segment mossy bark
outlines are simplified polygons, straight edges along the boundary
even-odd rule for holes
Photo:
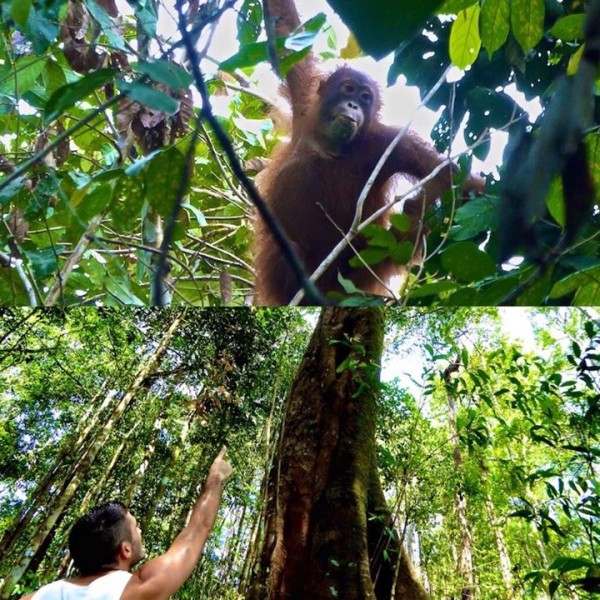
[[[377,564],[373,562],[378,543],[375,530],[369,530],[370,514],[376,499],[380,512],[385,504],[375,464],[375,432],[380,363],[384,330],[383,311],[374,308],[358,309],[326,308],[322,313],[289,395],[278,449],[270,476],[266,521],[266,533],[258,568],[247,596],[250,600],[298,600],[302,599],[391,600],[391,584],[378,584],[382,553]],[[397,572],[395,560],[386,565],[386,576],[393,578]],[[387,511],[382,522],[389,526],[392,517]],[[395,555],[399,555],[397,537]]]

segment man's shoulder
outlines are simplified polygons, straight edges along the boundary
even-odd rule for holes
[[[154,600],[155,596],[155,588],[149,580],[144,579],[142,569],[138,569],[132,573],[130,578],[125,587],[121,596],[120,600]]]

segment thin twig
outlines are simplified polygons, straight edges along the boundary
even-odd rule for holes
[[[73,270],[87,249],[93,238],[93,234],[102,221],[104,215],[100,214],[92,219],[83,235],[80,239],[68,260],[63,267],[57,274],[54,282],[44,301],[44,306],[54,306],[58,298],[62,297],[64,286]]]
[[[394,300],[398,300],[395,297],[393,292],[389,286],[383,281],[378,276],[372,268],[365,261],[360,255],[359,251],[355,247],[352,242],[352,240],[348,240],[348,246],[355,254],[355,255],[363,265],[382,287],[384,287],[390,294]],[[338,230],[343,237],[345,234],[344,232],[327,212],[321,203],[317,203],[323,211],[326,217],[330,222],[334,228]]]
[[[30,159],[21,164],[9,175],[0,181],[0,191],[10,184],[10,183],[26,173],[30,168],[40,162],[64,141],[68,139],[71,135],[92,121],[95,117],[99,115],[114,104],[126,97],[126,92],[121,92],[91,112],[70,128],[57,136],[50,144],[38,152]]]
[[[22,259],[13,257],[1,251],[0,252],[0,263],[2,266],[14,268],[22,282],[28,297],[30,306],[36,307],[38,304],[34,289],[23,267],[23,263]]]
[[[167,305],[164,284],[164,279],[167,274],[167,257],[173,236],[176,223],[183,201],[186,191],[187,186],[191,178],[191,165],[195,154],[195,150],[200,132],[201,124],[200,116],[196,121],[196,125],[191,138],[189,146],[184,159],[183,171],[174,205],[166,224],[158,258],[157,265],[152,281],[151,305],[156,306],[163,306]]]

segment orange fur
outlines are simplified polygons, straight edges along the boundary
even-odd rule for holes
[[[348,67],[341,67],[326,79],[317,70],[312,54],[291,69],[286,77],[293,114],[291,140],[279,147],[258,180],[259,189],[269,208],[279,220],[294,248],[304,263],[309,274],[315,270],[348,231],[354,218],[358,197],[380,158],[399,130],[379,122],[380,94],[377,85],[366,75]],[[376,179],[364,205],[363,220],[388,203],[391,192],[391,182],[398,172],[418,181],[430,174],[444,159],[432,146],[410,130],[402,138]],[[254,248],[256,276],[255,303],[261,305],[287,305],[299,288],[298,282],[261,218],[257,222]],[[403,268],[388,259],[372,267],[376,277],[366,268],[353,269],[347,264],[356,252],[348,247],[329,269],[318,280],[317,285],[323,293],[341,289],[337,279],[338,273],[352,280],[356,286],[368,293],[384,293],[384,284]],[[330,149],[328,108],[344,101],[344,82],[350,82],[357,88],[371,91],[372,103],[361,108],[364,120],[357,133],[343,147]],[[412,227],[407,237],[418,244],[420,235],[424,233],[421,221],[424,200],[427,207],[451,187],[453,167],[449,165],[423,186],[423,193],[405,203],[404,210],[411,219]],[[286,35],[299,25],[299,19],[290,0],[271,0],[272,13],[280,17],[277,23],[277,35]],[[358,238],[352,243],[358,252],[365,247],[365,240]],[[388,215],[378,218],[377,223],[385,227],[389,226]],[[483,185],[472,178],[466,186],[482,189]]]

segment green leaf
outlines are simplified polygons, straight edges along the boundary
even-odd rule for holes
[[[169,217],[173,210],[184,174],[184,166],[185,158],[179,148],[173,146],[157,154],[149,164],[146,173],[146,198],[149,204],[163,217]]]
[[[482,44],[487,51],[490,58],[507,40],[510,29],[510,7],[509,0],[484,0],[481,9],[480,25]]]
[[[156,82],[162,83],[170,87],[173,91],[177,91],[182,88],[186,88],[190,86],[193,81],[193,76],[182,67],[172,62],[163,59],[150,62],[140,61],[135,69],[141,73],[147,75]]]
[[[536,585],[543,579],[544,573],[545,572],[538,570],[537,570],[526,573],[522,580],[524,581],[533,581]]]
[[[478,2],[478,0],[445,0],[441,6],[436,12],[440,14],[457,14],[461,11]]]
[[[397,264],[403,265],[408,263],[413,254],[414,245],[411,241],[399,242],[397,238],[392,231],[382,226],[374,224],[370,224],[363,229],[363,235],[368,238],[368,249],[359,254],[369,264],[376,264],[389,257]],[[361,266],[359,260],[355,257],[351,265],[357,267]],[[399,218],[399,224],[403,225],[404,221]],[[401,217],[406,215],[397,215]]]
[[[88,193],[78,207],[76,212],[84,222],[91,220],[95,216],[101,213],[109,206],[112,201],[114,189],[113,185],[109,183],[95,187],[89,194]]]
[[[498,219],[499,199],[485,196],[484,197],[473,199],[462,206],[456,211],[455,220],[450,232],[452,238],[459,241],[467,240],[482,232],[492,230],[496,230],[498,226]]]
[[[63,113],[66,108],[70,108],[100,87],[113,79],[116,70],[107,68],[108,69],[100,69],[89,74],[74,83],[66,84],[55,91],[49,99],[45,108],[45,122],[47,123],[55,119]]]
[[[140,82],[119,82],[118,87],[120,90],[125,91],[131,99],[144,105],[159,111],[164,112],[170,115],[175,114],[179,108],[179,102],[166,93],[156,89],[147,84]]]
[[[32,3],[25,31],[26,38],[31,41],[35,54],[40,55],[45,52],[53,41],[57,38],[60,28],[59,23],[58,6],[47,8],[35,5],[39,3]]]
[[[255,42],[242,47],[236,54],[222,62],[219,66],[220,69],[224,71],[231,72],[241,68],[252,67],[268,59],[268,55],[267,44],[264,42]]]
[[[600,285],[600,265],[596,265],[589,268],[578,271],[569,275],[555,283],[550,292],[549,297],[553,299],[567,295],[585,286],[591,285],[596,286]]]
[[[350,266],[357,268],[363,267],[365,262],[368,265],[374,265],[379,263],[390,256],[390,251],[388,248],[374,247],[370,247],[359,252],[359,257],[355,256],[349,261]]]
[[[575,41],[584,39],[584,35],[585,13],[579,13],[566,16],[561,18],[556,21],[548,33],[556,38],[566,41]]]
[[[44,279],[55,273],[58,269],[58,263],[57,256],[64,252],[64,246],[51,247],[41,248],[35,251],[22,250],[29,261],[36,278]]]
[[[118,232],[128,232],[137,228],[141,214],[145,196],[145,190],[142,184],[141,177],[128,176],[126,175],[119,178],[117,182],[114,195],[115,201],[110,210],[110,215],[113,226]]]
[[[183,203],[181,208],[192,212],[195,216],[198,223],[198,226],[203,227],[207,227],[208,223],[204,214],[199,208],[187,203]]]
[[[403,42],[407,41],[420,32],[426,21],[442,4],[442,0],[421,0],[417,3],[413,0],[371,0],[367,6],[363,0],[328,0],[328,2],[339,15],[356,37],[363,50],[376,58],[381,58],[393,51]]]
[[[449,296],[446,302],[446,306],[457,306],[455,307],[474,306],[477,302],[477,290],[472,287],[465,287],[460,288],[454,293]]]
[[[600,282],[598,283],[592,283],[583,286],[577,290],[573,303],[574,306],[596,306],[600,304]]]
[[[10,183],[4,187],[0,188],[0,206],[4,206],[16,196],[23,188],[23,184],[26,179],[25,175],[17,178]],[[0,179],[0,184],[2,184],[3,179]]]
[[[558,570],[561,574],[564,573],[582,568],[593,566],[595,563],[591,560],[584,558],[566,557],[562,556],[554,560],[548,568],[550,570]]]
[[[325,13],[317,13],[316,15],[305,22],[301,27],[301,29],[307,31],[316,33],[321,31],[327,20]]]
[[[130,290],[127,281],[117,281],[111,275],[105,279],[104,284],[107,291],[113,299],[115,299],[121,304],[143,306],[146,304],[141,300]]]
[[[128,3],[134,8],[136,19],[143,31],[150,39],[154,39],[156,36],[157,20],[157,16],[155,8],[155,3],[148,0],[128,0]]]
[[[390,255],[392,259],[396,264],[400,265],[404,265],[408,263],[413,256],[414,248],[414,244],[409,241],[404,241],[406,242],[397,243],[392,247]]]
[[[522,518],[531,519],[533,518],[533,513],[532,515],[531,509],[526,508],[524,509],[520,509],[509,513],[509,516],[514,517],[518,517]]]
[[[368,238],[369,242],[369,246],[390,249],[397,243],[397,240],[393,233],[384,227],[376,224],[370,224],[365,227],[362,232],[364,236]]]
[[[263,13],[261,0],[245,0],[238,12],[237,21],[238,33],[237,38],[241,46],[256,42],[262,31]]]
[[[474,4],[458,14],[457,18],[452,25],[449,44],[450,57],[453,63],[459,68],[463,70],[474,63],[478,56],[481,46],[481,38],[479,32],[479,18],[481,10],[478,4]]]
[[[291,66],[303,58],[310,50],[315,39],[326,21],[325,14],[319,13],[305,24],[299,31],[284,39],[279,37],[276,41],[276,47],[278,54],[285,50],[292,51],[292,55],[282,58],[281,70],[284,75]],[[242,46],[237,53],[220,64],[221,70],[230,72],[240,68],[252,67],[268,59],[268,50],[266,42],[256,42]]]
[[[334,299],[337,299],[338,305],[342,307],[355,307],[378,306],[385,306],[385,301],[383,297],[370,297],[359,291],[358,294],[351,296],[343,296],[333,293],[327,295]],[[356,397],[356,393],[352,395],[352,399]],[[342,280],[346,282],[350,280]]]
[[[393,213],[389,219],[391,224],[393,228],[401,232],[407,232],[410,230],[411,224],[410,218],[404,213]]]
[[[292,53],[282,59],[280,63],[280,69],[282,76],[285,76],[291,69],[294,65],[298,63],[304,58],[309,55],[312,49],[311,47],[308,47],[303,50],[299,52]]]
[[[532,285],[525,286],[525,291],[519,295],[515,302],[516,305],[521,306],[537,306],[543,304],[547,297],[551,286],[554,269],[554,265],[550,265],[543,276]]]
[[[46,90],[50,96],[59,88],[69,83],[63,66],[51,59],[46,62],[46,67],[43,73],[44,81]],[[69,81],[73,83],[73,80]]]
[[[544,23],[545,9],[544,0],[512,0],[511,9],[511,23],[512,31],[517,41],[526,55],[542,38],[544,33]]]
[[[446,270],[459,280],[466,282],[478,281],[486,277],[493,276],[496,272],[496,265],[493,259],[471,242],[460,242],[450,246],[441,255],[442,264]]]
[[[137,160],[130,165],[125,169],[125,174],[129,176],[134,176],[138,175],[144,171],[154,158],[158,154],[165,151],[162,149],[157,149],[149,154]]]
[[[32,0],[12,0],[11,5],[11,15],[14,20],[21,28],[25,27],[28,20],[29,15],[32,4]]]
[[[438,296],[443,293],[453,291],[457,289],[457,286],[455,282],[445,280],[432,283],[425,284],[415,288],[410,294],[410,298],[418,298],[430,296]]]
[[[319,33],[326,22],[326,17],[324,13],[320,13],[311,19],[303,26],[301,31],[293,34],[286,39],[284,43],[284,48],[297,52],[304,50],[312,46]]]
[[[16,60],[14,66],[14,70],[9,71],[5,77],[0,82],[0,93],[15,95],[16,94],[21,95],[33,88],[38,78],[45,68],[45,59],[35,55],[21,57]]]
[[[342,275],[338,273],[337,278],[338,281],[342,286],[345,292],[349,294],[363,294],[350,279],[345,279]]]
[[[549,593],[551,598],[554,596],[559,586],[560,586],[560,582],[557,580],[551,580],[549,584]]]
[[[123,39],[117,32],[118,30],[110,16],[106,11],[93,0],[83,0],[92,17],[98,22],[103,32],[107,37],[110,46],[114,49],[125,51],[126,47]]]
[[[588,337],[592,338],[595,336],[596,332],[596,324],[592,321],[586,321],[584,325],[584,329]]]
[[[545,201],[549,212],[553,219],[562,227],[564,227],[566,223],[566,216],[565,203],[563,193],[563,188],[560,179],[556,178],[552,183],[548,194]]]

